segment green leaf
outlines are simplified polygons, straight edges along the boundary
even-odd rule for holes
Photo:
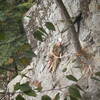
[[[58,92],[53,100],[60,100],[60,97]]]
[[[80,91],[73,85],[71,85],[68,89],[70,96],[73,97],[77,99],[81,98]]]
[[[33,33],[34,38],[35,38],[40,41],[43,42],[42,34],[43,35],[44,35],[43,32],[42,32],[38,30]]]
[[[78,81],[75,77],[71,75],[67,75],[66,78],[68,78],[70,80],[77,82]]]
[[[20,85],[20,90],[24,92],[31,91],[31,87],[30,87],[28,82]]]
[[[5,34],[4,33],[0,33],[0,40],[4,40],[5,38]]]
[[[31,19],[33,17],[31,16],[25,16]]]
[[[30,87],[28,82],[20,85],[20,90],[25,93],[25,94],[29,96],[32,96],[36,97],[36,94],[34,90],[33,91],[31,87]]]
[[[27,43],[25,43],[19,47],[18,50],[22,52],[30,49],[31,48],[29,44]]]
[[[42,95],[42,100],[52,100],[48,95],[44,95],[43,97]]]
[[[0,21],[2,22],[6,21],[7,18],[4,12],[2,11],[0,11]]]
[[[26,57],[22,57],[19,59],[22,64],[24,65],[28,65],[30,63],[30,59]]]
[[[17,7],[17,8],[21,9],[25,9],[27,10],[33,5],[30,3],[21,3],[23,4],[19,4]]]
[[[10,57],[11,56],[14,49],[13,46],[12,48],[10,44],[5,44],[7,45],[1,45],[0,48],[0,66],[4,65],[6,63],[4,62],[8,62],[7,61]]]
[[[68,100],[66,96],[64,99],[64,100]]]
[[[39,87],[34,90],[38,90],[36,91],[40,92],[42,91],[42,87],[40,85]]]
[[[43,27],[39,27],[39,30],[46,34],[47,35],[48,35],[46,31],[45,31]]]
[[[20,82],[19,82],[17,83],[16,83],[15,87],[14,85],[14,90],[16,90],[20,89]]]
[[[100,81],[100,79],[99,79],[95,77],[91,77],[91,79],[93,79],[97,81]]]
[[[25,43],[19,47],[16,51],[16,53],[18,56],[22,56],[23,55],[27,57],[28,58],[32,58],[33,56],[36,57],[35,53],[33,52],[29,44],[27,43]]]
[[[55,31],[55,29],[54,25],[50,22],[46,22],[45,26],[50,30]]]
[[[21,95],[17,95],[16,100],[25,100]]]
[[[78,100],[78,99],[71,96],[70,95],[70,100]]]
[[[100,77],[100,72],[96,72],[95,75]]]
[[[74,86],[77,86],[75,87],[81,90],[81,91],[85,92],[79,85],[75,84]]]
[[[65,68],[61,71],[64,72],[68,71],[67,70],[67,68]]]
[[[29,58],[34,56],[35,58],[36,56],[36,54],[31,50],[29,50],[25,52],[25,56],[27,56]]]
[[[33,96],[36,97],[37,95],[35,91],[34,90],[30,90],[25,92],[24,93],[29,96]]]

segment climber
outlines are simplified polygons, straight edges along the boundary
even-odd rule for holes
[[[62,40],[63,39],[59,38],[56,44],[53,46],[51,51],[49,55],[48,66],[49,69],[51,73],[51,71],[54,72],[57,68],[57,67],[59,64],[61,59],[62,53]]]

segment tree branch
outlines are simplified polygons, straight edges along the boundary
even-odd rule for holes
[[[15,71],[15,70],[5,67],[0,66],[0,67],[1,70],[12,71],[10,72],[14,71]]]

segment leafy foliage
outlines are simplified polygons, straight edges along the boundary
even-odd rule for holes
[[[12,0],[14,1],[13,4],[11,4],[8,2],[7,1],[9,0],[0,0],[0,66],[6,66],[11,68],[13,65],[13,67],[20,66],[20,67],[28,65],[30,62],[32,57],[37,55],[33,53],[31,48],[27,41],[27,40],[23,26],[22,19],[25,13],[32,5],[34,0]],[[14,86],[14,90],[16,91],[20,89],[23,95],[23,93],[29,96],[33,96],[35,97],[37,96],[36,91],[35,93],[36,90],[39,92],[41,92],[42,88],[40,84],[34,91],[30,86],[28,82],[23,84],[18,83]],[[77,100],[81,98],[80,91],[78,90],[83,90],[77,85],[71,85],[68,89],[70,95],[70,99],[73,100]],[[45,36],[49,35],[41,25],[33,34],[33,36],[38,40],[42,42],[43,42]],[[54,25],[50,22],[46,22],[45,25],[47,29],[51,31],[55,31],[56,30]],[[66,78],[68,78],[68,79],[76,82],[78,81],[75,77],[71,75],[67,75]],[[51,100],[51,98],[47,95],[43,95],[42,98],[42,100]],[[22,97],[23,96],[19,94],[16,98],[16,100],[26,100]],[[54,98],[53,100],[59,100],[60,98],[59,92]],[[94,74],[100,77],[100,72],[98,72]],[[91,79],[99,80],[98,79],[94,77],[94,78]],[[63,72],[64,72],[68,69],[64,69]],[[66,100],[68,98],[64,99]],[[29,18],[31,18],[30,16]]]
[[[81,98],[80,91],[75,87],[77,86],[71,85],[68,89],[69,93],[72,98],[76,98],[76,100]]]
[[[17,7],[18,9],[26,11],[27,10],[33,5],[29,3],[31,2],[24,2],[26,3],[19,4]]]
[[[38,90],[36,91],[40,92],[42,91],[42,87],[40,85],[39,87],[34,90]]]
[[[91,79],[95,80],[100,82],[100,79],[99,79],[95,77],[91,77]]]
[[[77,98],[70,96],[70,100],[79,100]]]
[[[5,38],[5,34],[1,33],[0,36],[0,40],[4,40]]]
[[[85,92],[79,85],[75,84],[74,85],[75,87],[80,90],[84,92]]]
[[[0,0],[0,66],[5,66],[5,65],[9,67],[10,68],[11,66],[15,67],[14,63],[16,63],[16,66],[20,66],[21,69],[22,66],[26,66],[31,60],[32,56],[35,56],[33,52],[32,51],[32,50],[27,41],[27,40],[23,26],[22,20],[23,16],[28,9],[32,6],[32,2],[34,1],[29,0],[25,1],[17,0],[18,1],[14,0],[12,2],[7,0]]]
[[[67,75],[66,78],[68,78],[70,80],[77,82],[78,80],[72,75]]]
[[[39,27],[39,29],[41,32],[46,34],[47,35],[48,35],[44,28],[43,27]]]
[[[41,36],[45,35],[39,30],[38,30],[36,31],[35,31],[33,35],[34,35],[35,38],[42,42],[43,42],[43,37]]]
[[[53,100],[60,100],[60,97],[58,92]]]
[[[50,30],[55,31],[55,29],[54,25],[50,22],[46,22],[45,26]]]
[[[100,77],[100,72],[96,72],[95,75]]]
[[[47,95],[43,95],[41,100],[51,100],[51,98]]]
[[[33,90],[32,89],[29,85],[28,81],[27,83],[22,84],[18,83],[14,86],[14,90],[18,90],[19,89],[25,94],[29,96],[33,96],[36,97],[36,92]]]
[[[35,38],[40,41],[43,42],[44,37],[48,35],[44,28],[43,27],[39,27],[33,34],[34,38]],[[46,23],[45,25],[48,25],[46,27],[50,30],[54,30],[55,28],[51,22],[47,22],[51,25],[50,26]]]
[[[65,97],[64,100],[67,100],[67,97]]]
[[[36,97],[37,96],[34,90],[31,89],[31,90],[24,92],[25,94],[29,96],[33,96]]]
[[[0,66],[5,66],[11,68],[12,66],[15,70],[19,71],[20,69],[24,69],[21,67],[26,66],[30,63],[32,57],[35,56],[36,56],[32,50],[30,46],[27,41],[27,40],[23,26],[22,19],[25,13],[33,4],[33,0],[14,0],[11,2],[7,0],[0,0]],[[36,92],[29,86],[29,83],[25,83],[23,84],[17,83],[14,88],[15,91],[20,90],[25,94],[29,96],[36,96]],[[43,27],[39,27],[33,34],[34,37],[38,40],[42,42],[44,39],[44,37],[48,35],[44,28]],[[48,29],[54,31],[55,29],[54,25],[50,22],[46,22],[46,24],[45,24]],[[16,100],[24,100],[24,98],[20,95],[19,94],[16,98]],[[51,98],[45,95],[41,98],[44,100],[46,99],[51,100]],[[42,90],[42,87],[40,86],[35,89],[36,90],[39,92]],[[57,96],[54,98],[58,98],[58,94]]]
[[[26,100],[20,95],[19,94],[16,98],[16,100]]]
[[[65,68],[61,71],[64,72],[68,71],[67,70],[67,68]]]
[[[17,83],[16,84],[14,87],[15,92],[16,90],[20,89],[20,83],[19,82]]]

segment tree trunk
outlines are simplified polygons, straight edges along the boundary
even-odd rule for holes
[[[62,1],[63,0],[56,0],[56,2],[60,8],[61,11],[65,18],[65,20],[68,25],[69,27],[70,25],[70,30],[71,34],[72,42],[75,49],[76,53],[81,51],[81,45],[79,39],[78,33],[76,31],[73,23],[69,15],[67,10]]]

